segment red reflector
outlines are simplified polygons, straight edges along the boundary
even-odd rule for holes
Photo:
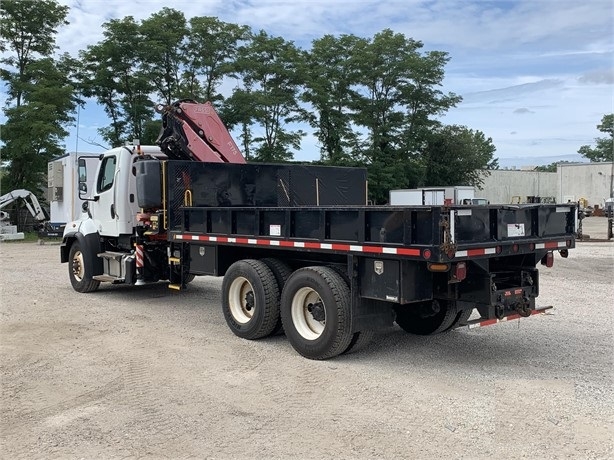
[[[496,252],[497,254],[501,254],[502,250],[502,247],[500,246],[496,246]]]
[[[455,272],[455,278],[459,281],[461,281],[465,279],[467,274],[466,263],[464,262],[460,262],[456,265]]]
[[[571,247],[572,241],[570,240],[566,240],[566,245],[567,247]]]
[[[529,247],[531,251],[534,251],[535,249],[535,245],[534,243],[530,243]]]
[[[516,244],[515,243],[512,247],[512,251],[514,252],[518,252],[519,248],[520,247]]]
[[[541,264],[546,266],[546,267],[550,268],[553,266],[554,258],[553,252],[548,252],[541,260]]]
[[[432,254],[430,250],[429,249],[425,249],[423,252],[423,258],[428,259],[430,259]]]

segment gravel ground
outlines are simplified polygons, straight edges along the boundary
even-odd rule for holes
[[[200,277],[184,292],[169,291],[164,285],[134,287],[105,285],[95,294],[78,294],[71,289],[65,264],[60,264],[58,245],[15,242],[0,243],[1,268],[0,349],[0,455],[2,459],[229,458],[460,458],[602,459],[614,457],[613,315],[614,309],[614,242],[589,242],[580,242],[567,259],[556,257],[554,268],[542,270],[539,305],[554,305],[553,313],[469,331],[464,329],[433,337],[414,337],[395,327],[378,335],[367,349],[323,362],[310,361],[297,355],[282,335],[253,342],[237,339],[226,326],[219,306],[221,279]],[[605,232],[605,218],[586,218],[583,231],[594,239]]]

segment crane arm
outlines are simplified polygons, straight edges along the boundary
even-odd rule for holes
[[[190,100],[182,100],[167,106],[159,105],[155,108],[162,116],[162,129],[156,142],[160,145],[162,151],[171,159],[177,159],[207,162],[246,163],[245,159],[219,116],[210,102],[200,103]]]
[[[29,211],[36,220],[41,221],[48,220],[49,217],[45,210],[41,207],[37,198],[32,192],[22,189],[14,190],[0,197],[0,209],[21,198]]]

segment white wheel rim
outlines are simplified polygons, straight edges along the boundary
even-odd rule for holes
[[[83,255],[81,251],[76,251],[73,256],[72,263],[72,272],[75,279],[78,282],[82,281],[84,274],[84,268]]]
[[[321,336],[325,328],[326,317],[324,311],[324,319],[321,321],[316,320],[310,310],[312,309],[314,304],[321,303],[323,309],[323,302],[318,293],[314,290],[308,287],[303,287],[297,291],[292,300],[291,309],[291,315],[293,324],[300,335],[307,340],[316,340]]]
[[[230,312],[234,319],[236,321],[241,324],[246,324],[252,319],[255,308],[254,290],[250,282],[245,277],[238,277],[232,281],[229,289],[228,298]],[[251,292],[251,301],[248,301],[248,296]]]

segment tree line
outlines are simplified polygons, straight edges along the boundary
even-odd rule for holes
[[[153,108],[155,103],[169,104],[182,99],[213,102],[228,128],[238,134],[238,142],[249,161],[277,162],[294,160],[309,127],[318,142],[319,164],[367,167],[371,199],[378,204],[386,201],[389,189],[425,186],[480,185],[482,179],[476,170],[498,168],[493,141],[483,133],[463,126],[442,124],[438,119],[462,100],[460,96],[442,89],[445,67],[451,57],[443,51],[424,51],[423,43],[386,28],[372,37],[326,35],[312,41],[310,49],[301,49],[294,42],[240,25],[221,21],[215,17],[194,17],[188,20],[181,11],[166,7],[139,22],[130,16],[102,23],[103,38],[75,55],[56,55],[55,38],[60,27],[66,27],[69,8],[51,0],[28,1],[4,0],[0,3],[2,67],[0,73],[8,94],[2,127],[3,160],[8,160],[7,173],[2,182],[2,191],[18,188],[38,189],[49,159],[64,153],[63,141],[75,119],[77,107],[90,97],[104,109],[109,123],[98,131],[107,146],[117,146],[138,137],[143,144],[155,142],[161,123]]]

